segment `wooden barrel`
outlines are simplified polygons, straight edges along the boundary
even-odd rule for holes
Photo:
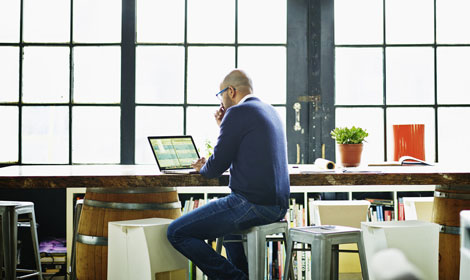
[[[181,205],[175,187],[159,187],[157,188],[121,188],[117,189],[107,188],[87,188],[79,223],[76,250],[76,271],[78,280],[92,280],[107,279],[107,257],[108,249],[107,245],[108,227],[108,222],[113,221],[117,221],[150,218],[157,217],[174,219],[181,216]]]
[[[435,192],[433,206],[433,222],[441,225],[441,229],[439,237],[439,279],[459,279],[460,257],[460,211],[470,209],[470,186],[464,185],[465,186],[437,186]]]

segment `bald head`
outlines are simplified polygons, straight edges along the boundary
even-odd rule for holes
[[[234,87],[238,91],[242,94],[244,95],[252,93],[253,88],[251,79],[250,79],[244,71],[236,69],[232,71],[226,76],[221,84],[221,88],[224,88],[230,86]]]

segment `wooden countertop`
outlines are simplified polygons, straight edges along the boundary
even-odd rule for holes
[[[198,174],[177,175],[173,174],[162,174],[155,165],[25,165],[0,168],[0,189],[22,189],[92,187],[105,187],[124,188],[128,187],[199,186],[228,186],[228,175],[223,175],[219,178],[213,179],[207,179]],[[363,167],[346,169],[345,172],[317,172],[312,169],[312,165],[290,165],[290,178],[292,186],[348,185],[470,185],[470,167],[434,166],[404,166],[382,167]]]

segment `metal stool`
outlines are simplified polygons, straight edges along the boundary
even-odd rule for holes
[[[42,280],[42,275],[38,239],[36,229],[36,224],[34,208],[34,203],[30,202],[10,201],[0,201],[1,239],[2,241],[0,253],[0,265],[4,266],[6,280],[15,279],[21,279],[36,276]],[[27,214],[30,225],[32,241],[34,251],[36,266],[36,270],[24,269],[17,269],[17,234],[18,216],[23,214]],[[17,278],[17,272],[26,273],[30,273]],[[4,271],[0,270],[0,277]]]
[[[80,199],[76,201],[75,210],[75,214],[73,228],[72,250],[71,255],[71,272],[70,279],[72,280],[76,280],[76,244],[78,232],[78,228],[79,222],[80,217],[83,204],[83,199]]]
[[[311,227],[290,228],[287,246],[287,253],[285,267],[284,279],[288,280],[287,270],[291,267],[293,246],[295,242],[306,244],[310,244],[311,256],[311,280],[338,279],[338,252],[358,252],[360,259],[362,275],[363,279],[368,280],[368,273],[364,247],[363,243],[361,230],[356,228],[341,226],[313,226]],[[357,243],[358,251],[352,250],[338,250],[339,244],[346,244],[349,243]],[[306,250],[304,249],[294,249],[297,250]]]
[[[278,234],[282,234],[282,239],[285,245],[287,243],[288,225],[286,220],[269,224],[252,227],[246,230],[234,233],[233,234],[242,235],[242,240],[230,241],[228,240],[224,242],[246,242],[245,250],[247,257],[249,275],[249,279],[265,279],[265,259],[266,243],[267,239],[273,239],[268,237],[268,235]],[[224,241],[223,237],[217,239],[216,248],[217,253],[221,253],[222,245]],[[293,271],[291,271],[291,275],[293,275]]]

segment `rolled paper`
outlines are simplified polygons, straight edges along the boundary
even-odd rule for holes
[[[317,158],[314,163],[315,166],[322,169],[335,169],[335,163],[332,161],[325,159],[321,158]]]

